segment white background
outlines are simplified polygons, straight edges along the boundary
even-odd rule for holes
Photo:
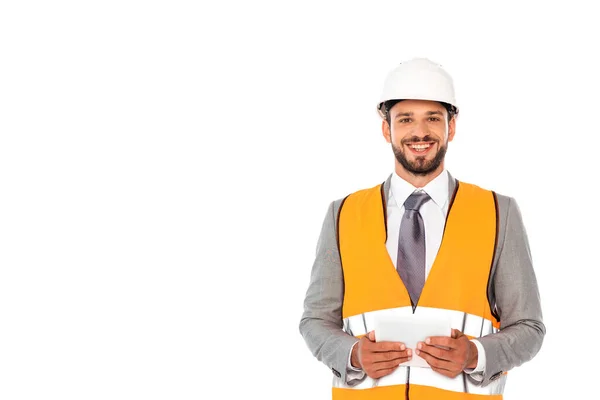
[[[509,373],[505,399],[561,397],[597,388],[596,302],[598,259],[598,91],[598,22],[587,2],[505,2],[493,7],[484,2],[459,2],[240,1],[206,2],[158,1],[46,2],[14,1],[0,5],[0,399],[165,399],[260,398],[329,399],[332,373],[311,355],[297,329],[318,235],[329,201],[382,182],[393,169],[393,154],[382,137],[375,106],[386,73],[403,60],[419,56],[441,63],[454,77],[461,112],[445,165],[455,177],[517,198],[527,227],[543,304],[547,335],[539,356]]]

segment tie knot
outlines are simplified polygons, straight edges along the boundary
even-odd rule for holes
[[[428,194],[424,192],[415,192],[410,195],[404,203],[405,209],[418,211],[423,204],[427,202],[430,198]]]

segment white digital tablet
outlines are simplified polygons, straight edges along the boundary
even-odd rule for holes
[[[412,359],[399,365],[404,366],[409,366],[430,368],[426,361],[415,353],[416,346],[418,342],[424,342],[427,337],[436,336],[446,336],[450,337],[452,332],[450,319],[426,317],[414,315],[407,316],[379,315],[374,322],[374,329],[376,342],[388,341],[405,343],[406,347],[412,349]]]

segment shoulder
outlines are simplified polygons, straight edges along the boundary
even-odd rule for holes
[[[339,211],[342,206],[342,205],[346,199],[347,195],[346,197],[340,198],[335,200],[331,202],[330,207],[330,211],[332,215],[334,218],[338,215]]]
[[[516,200],[515,198],[509,195],[496,192],[493,192],[495,196],[497,203],[498,211],[500,215],[505,217],[508,215],[511,208],[517,207]]]

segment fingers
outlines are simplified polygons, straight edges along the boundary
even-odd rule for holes
[[[417,345],[416,354],[424,358],[422,354],[424,353],[431,356],[441,360],[451,361],[453,359],[453,355],[451,350],[442,349],[422,342]]]
[[[363,359],[363,369],[369,377],[377,379],[390,374],[396,370],[400,364],[404,363],[412,358],[412,353],[410,349],[400,352],[370,353],[365,355]]]
[[[403,351],[379,352],[367,352],[363,353],[361,358],[363,366],[366,365],[384,364],[383,368],[385,368],[386,363],[394,363],[397,365],[404,362],[409,361],[412,357],[412,353],[410,349]]]
[[[407,361],[411,358],[410,356],[406,355],[405,356],[397,358],[391,359],[393,360],[375,362],[372,364],[373,370],[379,371],[380,370],[384,370],[392,368],[394,368]]]
[[[455,349],[444,349],[421,342],[417,346],[416,353],[428,363],[433,370],[445,376],[452,378],[456,377],[462,372],[464,364],[464,351],[460,351]],[[459,342],[460,342],[460,339],[445,338]],[[442,339],[441,343],[447,344]],[[434,341],[429,340],[430,343]]]
[[[426,339],[426,343],[445,347],[450,348],[457,348],[458,344],[457,344],[456,340],[465,335],[460,331],[456,329],[451,329],[451,337],[441,336],[433,336]]]
[[[410,360],[412,357],[412,353],[410,349],[406,350],[407,351],[394,352],[376,353],[372,353],[372,361],[375,365],[375,363],[386,364],[384,363],[390,362],[398,364]]]
[[[406,348],[404,344],[399,342],[375,342],[375,332],[371,331],[367,333],[366,337],[372,344],[367,345],[370,351],[380,352],[395,351],[402,351]]]
[[[433,369],[437,370],[450,372],[456,370],[456,364],[446,359],[438,358],[427,352],[423,350],[416,350],[417,354],[427,362]]]
[[[403,343],[393,342],[378,342],[380,343],[375,343],[369,346],[369,350],[376,353],[389,352],[395,352],[404,351],[407,349]]]
[[[363,343],[364,349],[373,352],[379,352],[400,351],[405,351],[406,347],[404,343],[396,342],[373,342],[371,339],[371,332],[369,332],[366,337],[367,340]]]
[[[457,342],[458,339],[450,337],[440,336],[433,336],[426,339],[425,342],[428,345],[432,345],[444,347],[450,349],[457,349],[459,345]]]

